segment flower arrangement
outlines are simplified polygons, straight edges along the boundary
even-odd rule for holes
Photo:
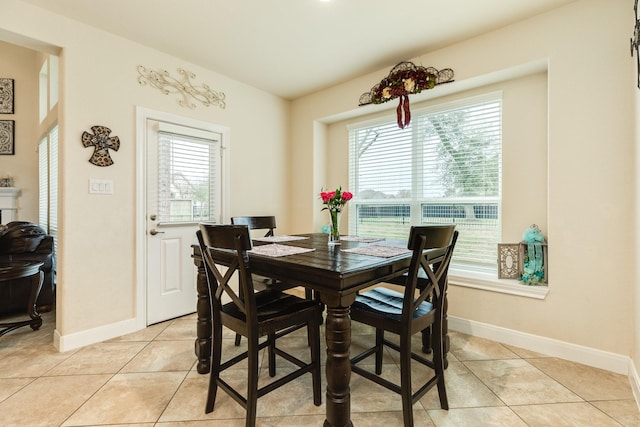
[[[331,222],[329,236],[329,243],[335,245],[340,244],[340,235],[339,228],[340,214],[345,204],[353,198],[353,193],[346,191],[342,191],[341,186],[334,191],[326,192],[321,190],[320,197],[324,205],[327,205],[321,210],[329,210]]]
[[[347,202],[353,198],[353,193],[346,191],[342,191],[341,186],[335,191],[326,192],[321,190],[320,197],[326,206],[321,210],[334,210],[340,212],[342,208]]]

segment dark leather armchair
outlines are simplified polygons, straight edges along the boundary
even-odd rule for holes
[[[44,279],[41,291],[36,303],[38,311],[43,312],[51,311],[55,305],[55,261],[54,240],[52,236],[46,234],[45,230],[33,223],[21,221],[15,221],[0,227],[0,260],[5,261],[9,260],[18,261],[36,261],[45,263],[41,268],[44,273]],[[28,278],[9,281],[0,285],[0,314],[20,313],[26,311],[31,286]]]

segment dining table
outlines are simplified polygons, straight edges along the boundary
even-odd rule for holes
[[[351,368],[350,359],[351,331],[350,307],[355,300],[358,291],[381,282],[392,281],[407,272],[412,254],[407,248],[407,241],[386,239],[351,237],[342,237],[339,245],[328,244],[328,234],[313,233],[290,236],[275,236],[270,239],[253,238],[254,248],[248,253],[250,269],[253,273],[314,290],[326,308],[325,318],[326,362],[326,419],[323,426],[353,426],[350,417],[350,386]],[[198,359],[197,371],[202,374],[209,372],[211,353],[211,315],[208,286],[199,246],[194,244],[192,257],[198,269],[197,280],[197,337],[195,343],[195,352]]]

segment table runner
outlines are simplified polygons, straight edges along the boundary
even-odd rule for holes
[[[342,249],[341,252],[346,252],[359,254],[379,257],[388,258],[412,252],[405,248],[392,246],[378,245],[366,245],[348,249]]]
[[[247,252],[256,254],[261,255],[273,257],[278,257],[309,252],[315,251],[315,248],[303,248],[294,246],[284,245],[273,243],[273,244],[257,246]]]
[[[369,237],[349,236],[340,236],[341,241],[351,241],[365,243],[370,243],[385,240],[385,238],[375,237]]]

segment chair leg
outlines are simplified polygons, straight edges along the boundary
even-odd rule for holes
[[[220,373],[222,342],[222,327],[220,322],[214,322],[212,333],[211,365],[210,372],[209,385],[205,409],[205,413],[209,413],[213,411],[217,393],[217,383]]]
[[[306,288],[305,289],[305,299],[310,300],[314,300],[321,304],[321,312],[324,311],[324,304],[321,303],[320,300],[319,294],[310,289]],[[308,346],[312,347],[311,346],[311,338],[308,333],[307,335],[308,341]],[[321,313],[319,323],[321,326],[323,323],[323,317]]]
[[[235,339],[235,345],[237,348],[240,344],[241,340],[241,336],[240,334],[236,334]],[[243,292],[243,288],[241,287],[239,287],[238,292],[239,298],[243,300],[244,300]]]
[[[422,352],[426,354],[430,354],[432,351],[432,327],[430,326],[421,331],[422,343]]]
[[[257,337],[248,338],[248,376],[246,406],[246,427],[254,427],[256,423],[257,411],[258,372],[258,342]]]
[[[321,307],[321,312],[323,312],[324,311],[325,305],[321,302],[319,293],[316,292],[310,289],[305,289],[305,298],[308,299],[312,299],[320,303]],[[320,325],[322,325],[324,320],[322,313],[320,316]]]
[[[442,409],[449,410],[444,375],[445,366],[444,361],[444,350],[442,332],[442,322],[436,322],[431,329],[436,332],[433,336],[434,345],[433,348],[433,360],[435,373],[438,377],[437,386],[440,403]]]
[[[268,370],[270,378],[276,376],[276,365],[275,342],[275,334],[269,334],[268,337]]]
[[[376,329],[375,346],[376,346],[375,357],[375,372],[377,375],[381,375],[382,371],[383,358],[384,354],[384,347],[383,343],[384,339],[384,330],[380,329]]]
[[[411,335],[401,335],[400,340],[400,349],[401,393],[404,427],[413,427],[413,418],[412,409],[413,405],[412,396],[411,373]]]
[[[314,405],[316,406],[320,406],[322,402],[321,395],[321,379],[320,346],[320,341],[319,327],[320,319],[318,318],[313,324],[309,324],[307,333],[311,341],[310,345],[311,355],[311,360],[315,365],[312,371],[312,381]]]

